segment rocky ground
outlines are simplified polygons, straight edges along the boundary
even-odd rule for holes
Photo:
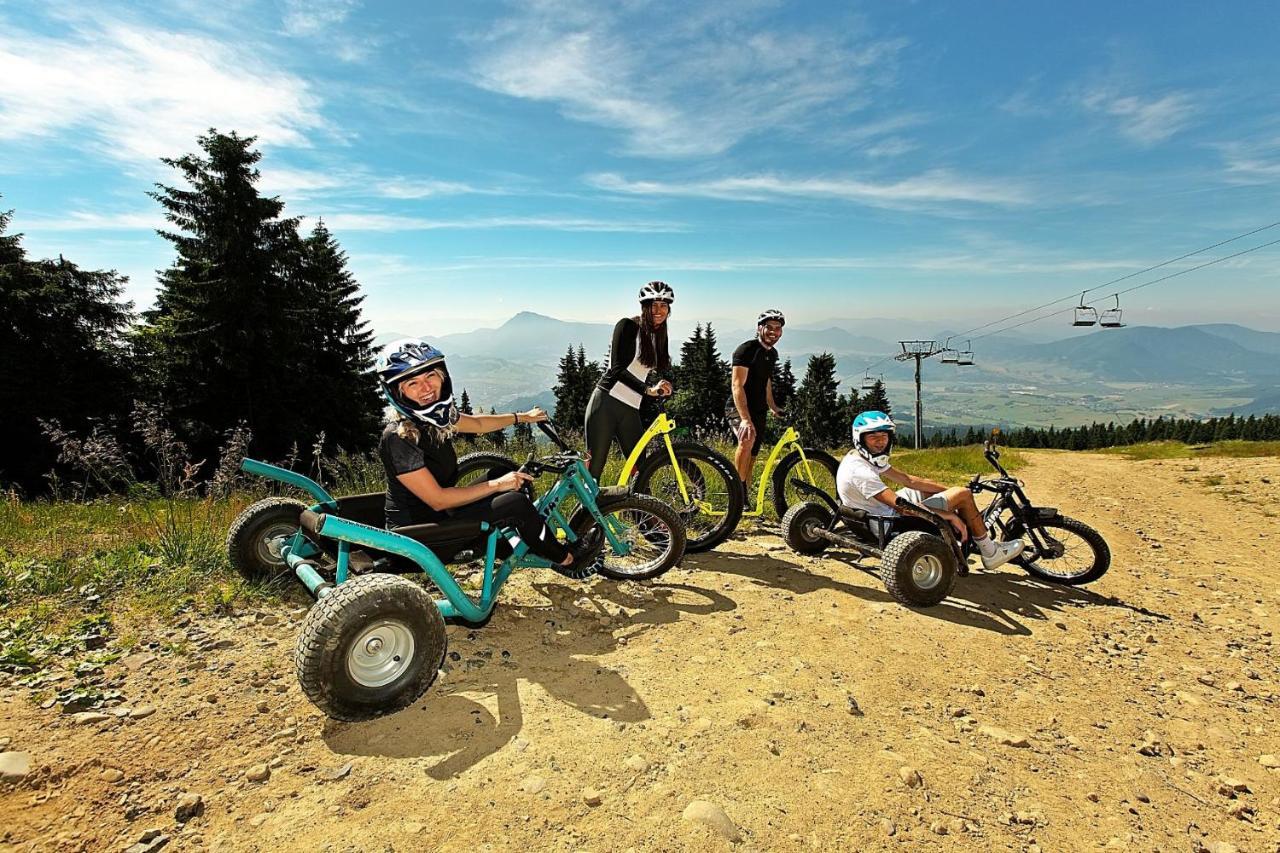
[[[450,629],[447,671],[421,702],[399,714],[359,725],[328,722],[301,697],[289,661],[302,612],[294,606],[150,629],[131,655],[107,667],[121,704],[76,715],[41,706],[14,678],[0,686],[0,843],[19,850],[682,850],[1013,849],[1280,850],[1280,680],[1273,643],[1280,598],[1272,552],[1280,539],[1280,459],[1219,459],[1130,462],[1099,455],[1035,452],[1022,472],[1031,494],[1099,527],[1115,552],[1112,572],[1086,590],[1047,586],[1013,568],[964,578],[945,605],[913,612],[889,600],[877,578],[835,557],[802,558],[784,549],[774,530],[758,528],[651,584],[572,583],[546,571],[517,574],[489,627]]]

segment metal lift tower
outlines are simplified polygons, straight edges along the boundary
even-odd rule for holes
[[[922,419],[921,384],[921,364],[923,360],[938,354],[944,351],[944,347],[940,347],[935,340],[905,340],[899,342],[903,352],[895,356],[895,360],[902,361],[915,360],[915,416],[914,447],[918,449],[923,445]]]

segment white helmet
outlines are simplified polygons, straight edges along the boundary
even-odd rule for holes
[[[785,326],[785,318],[782,312],[776,309],[767,309],[760,314],[757,320],[757,327],[771,321],[777,321],[780,325]]]
[[[647,283],[640,289],[638,298],[641,303],[657,300],[670,304],[674,302],[675,296],[673,288],[665,282],[656,280]]]
[[[895,424],[885,412],[873,410],[860,413],[853,421],[851,430],[855,450],[865,459],[878,468],[884,469],[888,467],[896,430]],[[865,444],[865,436],[877,432],[889,432],[889,442],[883,452],[874,455]]]

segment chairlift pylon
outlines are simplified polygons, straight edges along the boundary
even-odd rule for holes
[[[1116,302],[1115,307],[1111,309],[1107,309],[1103,312],[1099,321],[1100,326],[1106,328],[1118,328],[1126,326],[1122,321],[1122,310],[1119,303],[1118,293],[1114,295]]]
[[[971,341],[967,341],[965,350],[956,352],[957,358],[955,363],[960,366],[970,366],[974,364],[974,354],[971,347]]]
[[[1092,307],[1085,304],[1084,296],[1087,291],[1082,293],[1080,303],[1074,310],[1074,315],[1073,326],[1081,327],[1094,326],[1098,321],[1098,315],[1096,310]]]

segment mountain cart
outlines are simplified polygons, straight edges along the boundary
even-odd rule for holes
[[[279,496],[259,501],[242,512],[228,532],[228,561],[245,577],[262,582],[292,572],[317,599],[304,620],[294,655],[298,678],[308,699],[333,719],[353,721],[385,715],[414,703],[433,683],[446,652],[446,619],[478,627],[491,617],[499,590],[515,568],[562,568],[532,554],[515,533],[482,521],[460,520],[384,529],[384,493],[334,497],[307,476],[248,458],[241,469],[302,489],[315,499],[314,505]],[[599,528],[601,549],[610,548],[609,576],[638,580],[658,576],[681,560],[686,540],[677,513],[657,499],[618,488],[599,488],[578,453],[570,449],[548,425],[539,424],[560,450],[542,459],[530,458],[520,469],[535,476],[547,471],[558,476],[553,486],[534,503],[552,531],[571,543]],[[445,565],[484,559],[480,597],[469,596]],[[400,575],[421,572],[442,597],[434,599],[425,586]],[[590,558],[571,577],[581,580],[594,572]]]
[[[928,508],[908,503],[906,515],[875,518],[865,511],[841,505],[827,493],[795,479],[792,484],[815,499],[792,506],[782,520],[783,535],[789,547],[800,554],[817,555],[833,545],[879,560],[879,574],[890,594],[903,605],[925,607],[938,604],[950,594],[958,576],[968,575],[968,557],[976,552],[971,539],[960,544],[950,524]],[[1061,514],[1056,508],[1034,505],[1024,492],[1022,482],[1010,475],[1000,464],[995,432],[984,448],[984,456],[999,476],[986,479],[976,474],[968,485],[975,494],[986,491],[995,496],[981,514],[992,537],[1000,541],[1025,539],[1025,551],[1012,561],[1037,578],[1057,584],[1082,585],[1097,580],[1109,569],[1111,556],[1106,540],[1089,525]]]

